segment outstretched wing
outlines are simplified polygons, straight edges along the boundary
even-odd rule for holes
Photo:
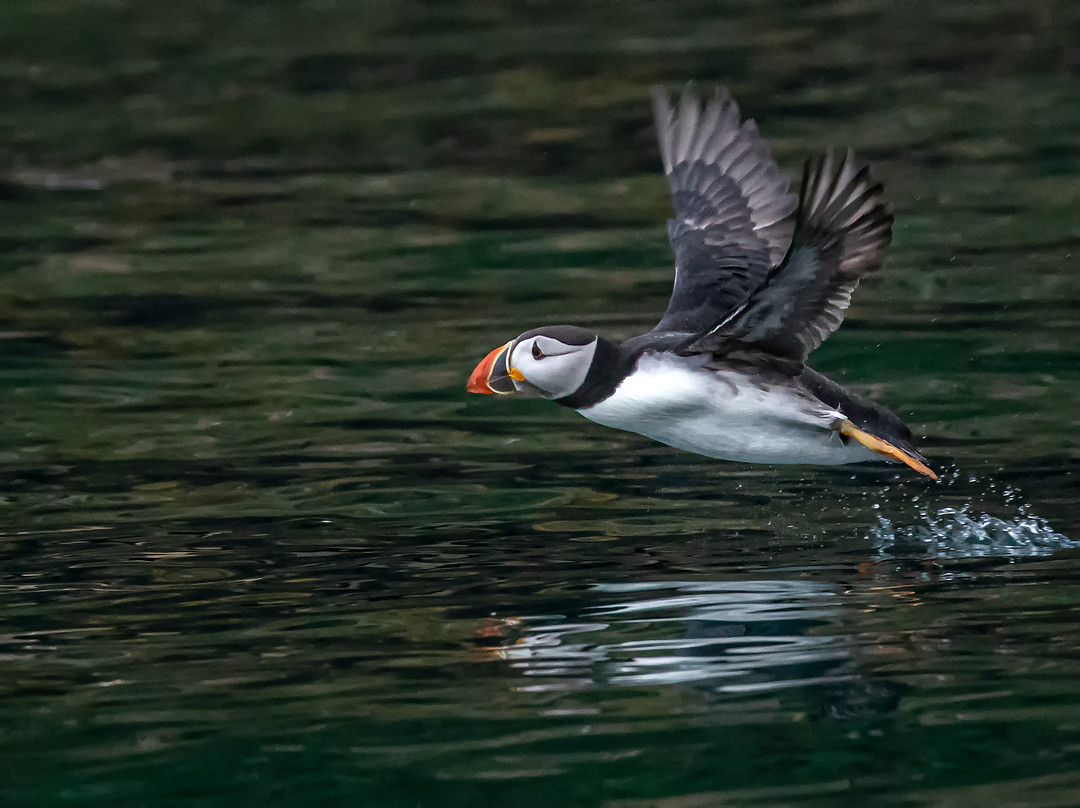
[[[653,87],[654,116],[662,158],[672,194],[675,216],[667,225],[675,260],[675,286],[665,314],[653,332],[704,332],[719,324],[757,288],[789,249],[796,201],[787,177],[781,174],[753,120],[741,121],[739,109],[726,90],[719,87],[703,105],[689,84],[674,109],[664,89]]]
[[[787,256],[753,295],[744,309],[726,323],[694,342],[689,349],[696,351],[722,350],[724,343],[735,341],[776,355],[802,360],[839,326],[860,278],[881,268],[891,236],[893,218],[884,203],[882,186],[871,179],[868,166],[849,150],[840,155],[832,151],[806,162],[795,234]]]

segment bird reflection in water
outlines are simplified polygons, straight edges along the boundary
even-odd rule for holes
[[[490,620],[481,631],[486,658],[502,660],[521,678],[514,689],[531,692],[579,691],[597,688],[676,686],[689,687],[708,699],[726,699],[746,694],[805,688],[813,691],[811,711],[819,716],[854,717],[891,711],[898,703],[900,688],[891,682],[869,679],[860,674],[851,638],[836,629],[844,612],[842,587],[806,579],[598,584],[589,592],[601,602],[582,608],[573,618],[563,615],[536,615]]]

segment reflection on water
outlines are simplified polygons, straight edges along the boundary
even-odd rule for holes
[[[807,580],[760,580],[597,584],[590,590],[597,603],[584,609],[572,621],[561,615],[534,615],[490,621],[482,632],[486,647],[524,680],[513,689],[530,693],[568,693],[613,687],[680,687],[707,705],[721,699],[801,688],[808,700],[806,708],[812,715],[836,719],[866,718],[896,709],[901,689],[895,682],[860,675],[854,646],[842,627],[845,593],[839,586]]]
[[[516,618],[504,624],[504,640],[498,648],[499,655],[524,676],[542,680],[521,686],[533,690],[573,689],[601,685],[625,686],[687,684],[727,693],[764,690],[837,680],[851,676],[838,665],[850,656],[837,637],[813,634],[813,629],[836,619],[841,606],[836,588],[810,581],[774,581],[718,582],[617,583],[596,585],[595,592],[608,602],[586,609],[581,617],[588,622],[567,622],[563,617],[540,615]]]

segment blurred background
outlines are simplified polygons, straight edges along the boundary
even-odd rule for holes
[[[0,794],[4,805],[605,805],[626,808],[728,805],[1071,806],[1080,802],[1077,605],[1080,600],[1077,310],[1080,306],[1080,6],[1065,0],[589,3],[549,1],[7,0],[0,7],[0,721]],[[648,86],[726,83],[794,178],[811,151],[851,145],[871,159],[898,218],[887,270],[860,288],[845,325],[813,358],[816,368],[900,412],[945,480],[936,487],[895,468],[767,468],[706,460],[599,427],[549,403],[465,397],[464,379],[483,354],[529,327],[567,321],[626,338],[655,324],[670,292],[671,262],[664,226],[671,208],[652,132]]]

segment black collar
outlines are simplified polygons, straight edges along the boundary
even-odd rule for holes
[[[557,403],[575,409],[581,409],[593,406],[610,397],[622,382],[635,368],[640,351],[626,351],[602,337],[598,337],[595,351],[586,378],[579,388],[569,395],[553,400]]]

